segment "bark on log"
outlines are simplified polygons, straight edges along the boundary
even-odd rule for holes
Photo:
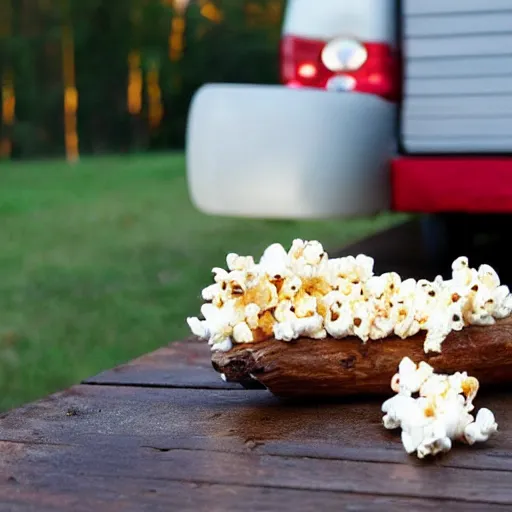
[[[365,344],[356,338],[314,340],[302,339],[289,343],[273,340],[250,344],[237,345],[228,352],[217,352],[212,354],[212,364],[216,371],[225,375],[228,381],[238,382],[247,387],[256,384],[255,380],[277,396],[290,398],[323,397],[340,397],[354,395],[390,395],[390,381],[403,357],[407,356],[415,362],[426,361],[439,373],[453,373],[457,371],[465,371],[479,380],[481,385],[512,384],[512,317],[508,317],[492,326],[481,327],[471,326],[450,334],[442,345],[442,353],[425,354],[423,349],[424,333],[404,340],[394,337],[378,341],[369,341]]]

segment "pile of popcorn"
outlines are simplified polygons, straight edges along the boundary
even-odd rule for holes
[[[241,256],[231,253],[226,259],[228,269],[213,268],[214,283],[203,290],[202,295],[205,302],[200,309],[204,319],[193,317],[186,319],[193,334],[208,341],[213,350],[229,351],[235,343],[251,343],[273,338],[284,341],[290,341],[302,337],[317,339],[356,336],[364,342],[396,335],[404,339],[425,330],[424,352],[440,352],[442,343],[451,331],[457,331],[468,325],[493,325],[497,319],[510,315],[512,311],[512,296],[507,286],[501,285],[499,277],[493,268],[483,264],[477,269],[470,268],[467,257],[459,257],[452,263],[452,278],[444,281],[440,275],[434,281],[409,279],[402,280],[395,271],[374,276],[372,258],[362,255],[329,259],[320,242],[295,239],[288,253],[280,244],[270,244],[257,264],[251,256]]]
[[[384,427],[388,429],[402,428],[401,438],[404,447],[408,454],[416,453],[419,458],[449,451],[453,441],[460,441],[471,445],[477,442],[486,442],[498,429],[493,413],[489,409],[481,408],[475,418],[470,413],[474,410],[473,402],[479,387],[478,380],[463,373],[458,372],[452,375],[435,374],[433,368],[424,361],[417,365],[407,357],[401,361],[398,372],[392,379],[391,387],[397,394],[382,405]]]

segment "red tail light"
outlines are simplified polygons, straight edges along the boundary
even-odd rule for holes
[[[283,84],[292,87],[309,87],[327,89],[333,78],[339,77],[343,84],[344,90],[351,90],[363,93],[374,94],[391,101],[398,101],[400,97],[400,63],[397,53],[386,43],[362,43],[368,56],[362,66],[355,70],[338,72],[331,71],[324,64],[322,60],[322,52],[328,43],[324,41],[307,39],[290,36],[285,36],[281,42],[281,79]]]

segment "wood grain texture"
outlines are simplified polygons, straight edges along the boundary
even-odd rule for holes
[[[186,340],[173,342],[167,346],[122,365],[105,371],[84,381],[88,384],[119,385],[133,385],[153,387],[168,387],[214,389],[241,389],[241,385],[237,383],[228,383],[223,381],[217,373],[213,370],[211,360],[211,351],[206,343],[198,341],[193,337]]]
[[[426,466],[422,462],[404,452],[398,432],[385,430],[381,423],[380,401],[350,401],[327,404],[301,404],[284,402],[264,391],[247,392],[228,390],[162,389],[81,385],[10,412],[0,417],[0,441],[36,445],[105,445],[143,447],[148,451],[170,451],[175,449],[235,453],[245,453],[274,456],[361,461]],[[512,396],[502,393],[479,397],[476,406],[488,406],[495,414],[501,431],[487,443],[474,447],[459,445],[446,456],[434,459],[437,466],[471,469],[512,470],[512,424]]]
[[[0,503],[16,503],[19,510],[26,501],[40,499],[49,508],[63,499],[61,510],[74,510],[72,502],[81,498],[92,507],[101,510],[136,510],[133,504],[174,504],[186,510],[206,508],[208,495],[220,494],[225,502],[217,502],[218,510],[230,510],[248,498],[247,510],[257,510],[259,492],[268,510],[279,508],[280,496],[289,496],[288,511],[302,502],[334,509],[337,500],[362,510],[380,510],[396,507],[431,510],[436,500],[441,508],[459,502],[472,507],[512,503],[512,433],[508,426],[512,424],[512,401],[507,395],[489,397],[484,404],[493,408],[503,429],[497,437],[481,447],[458,446],[445,457],[424,462],[406,455],[396,434],[386,431],[380,424],[379,403],[352,403],[316,405],[286,405],[265,391],[163,389],[99,386],[78,386],[4,415],[0,420]],[[185,484],[190,485],[188,497],[177,495],[179,489],[186,493]]]
[[[403,357],[409,357],[415,362],[426,361],[433,366],[436,372],[446,372],[465,371],[479,379],[482,386],[512,384],[512,317],[508,317],[492,326],[480,327],[472,326],[450,334],[443,344],[441,353],[425,354],[423,349],[424,333],[404,340],[395,337],[377,341],[368,341],[365,345],[357,338],[315,340],[302,339],[289,343],[273,340],[258,343],[238,345],[228,352],[217,352],[212,355],[213,367],[233,382],[245,381],[251,376],[277,396],[290,398],[335,397],[364,394],[390,394],[390,381]]]
[[[458,469],[432,466],[421,467],[398,464],[369,463],[357,461],[308,459],[302,458],[175,449],[164,451],[130,449],[129,445],[90,445],[56,446],[43,446],[25,445],[21,448],[16,446],[14,459],[4,461],[1,477],[20,481],[37,479],[39,475],[53,476],[55,481],[66,475],[96,478],[104,477],[133,478],[174,482],[193,482],[199,484],[255,486],[264,488],[368,494],[384,496],[456,500],[478,503],[512,504],[512,472]]]
[[[482,503],[474,503],[418,498],[379,496],[328,491],[321,492],[295,489],[281,489],[252,486],[228,485],[190,482],[173,482],[155,479],[108,477],[98,477],[46,474],[30,476],[25,473],[21,485],[19,481],[0,484],[0,497],[1,509],[13,512],[60,512],[64,511],[83,512],[99,511],[132,512],[167,512],[171,511],[196,512],[253,512],[272,511],[295,512],[305,510],[333,511],[350,510],[377,512],[388,510],[403,512],[418,511],[438,511],[440,506],[455,511],[481,512]],[[494,512],[509,510],[506,506],[485,504],[485,509]]]

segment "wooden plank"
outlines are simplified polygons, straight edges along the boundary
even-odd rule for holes
[[[62,473],[57,475],[40,472],[35,476],[24,474],[17,480],[0,485],[0,506],[12,512],[31,511],[37,512],[73,510],[73,512],[107,511],[130,512],[148,511],[153,512],[175,510],[183,511],[256,512],[275,510],[295,512],[301,510],[339,511],[341,503],[344,510],[374,511],[391,510],[408,512],[412,510],[419,511],[438,511],[440,506],[455,511],[480,512],[482,504],[444,500],[433,500],[401,497],[375,496],[354,493],[322,492],[292,489],[281,489],[251,486],[208,484],[191,482],[170,482],[166,480],[129,478],[120,478],[112,475],[104,477],[76,476]],[[484,509],[493,512],[510,510],[504,506],[486,504]]]
[[[239,383],[228,383],[223,381],[218,373],[213,370],[211,362],[211,351],[205,342],[191,338],[186,340],[174,342],[169,345],[134,360],[128,363],[106,371],[85,380],[85,384],[118,385],[133,385],[153,387],[217,389],[243,389]]]
[[[179,450],[303,458],[393,463],[423,467],[424,463],[404,453],[398,433],[385,430],[381,424],[380,402],[350,402],[300,405],[281,401],[264,391],[241,391],[225,390],[163,389],[98,386],[79,386],[5,414],[0,418],[0,441],[49,445],[124,445],[128,451],[141,449],[155,453]],[[458,445],[446,456],[435,460],[436,466],[451,468],[486,469],[512,471],[512,397],[504,393],[491,396],[482,396],[479,401],[494,412],[500,427],[500,432],[485,445],[472,447]]]
[[[32,495],[35,499],[42,493],[49,508],[58,495],[69,505],[69,494],[88,481],[91,487],[83,492],[90,499],[103,499],[97,481],[107,479],[105,486],[115,496],[124,497],[131,487],[134,493],[142,485],[153,486],[155,481],[170,485],[168,500],[177,499],[170,491],[185,481],[205,488],[205,501],[210,488],[259,488],[275,504],[283,490],[306,492],[299,498],[321,505],[321,491],[332,494],[326,503],[334,508],[338,492],[340,502],[347,503],[347,495],[376,496],[381,498],[349,501],[362,510],[378,510],[374,503],[405,508],[408,495],[416,499],[459,501],[487,507],[487,503],[508,504],[512,501],[512,398],[506,395],[487,397],[484,404],[494,409],[502,429],[497,437],[482,447],[458,447],[445,457],[426,462],[405,455],[397,435],[382,429],[378,403],[349,402],[337,404],[300,405],[281,402],[265,391],[210,390],[96,386],[78,386],[3,415],[0,419],[0,501],[13,502],[20,511]],[[190,510],[201,505],[192,499]],[[411,507],[421,509],[418,501],[413,501]],[[247,495],[243,489],[237,501]],[[146,496],[142,494],[139,501],[143,503]],[[138,486],[130,483],[140,479]],[[76,490],[75,498],[83,495]]]
[[[512,504],[512,472],[454,468],[427,464],[422,467],[413,465],[377,463],[343,460],[261,455],[253,453],[227,453],[220,451],[208,451],[179,449],[161,450],[146,450],[142,447],[136,448],[130,444],[109,442],[83,445],[34,445],[17,443],[15,448],[3,446],[3,451],[13,451],[11,457],[3,457],[0,476],[3,480],[14,479],[18,481],[37,479],[44,475],[57,483],[64,475],[75,476],[77,480],[86,477],[99,478],[104,477],[151,479],[172,482],[191,482],[199,484],[254,486],[275,489],[292,489],[364,494],[368,495],[456,500],[477,503]]]

